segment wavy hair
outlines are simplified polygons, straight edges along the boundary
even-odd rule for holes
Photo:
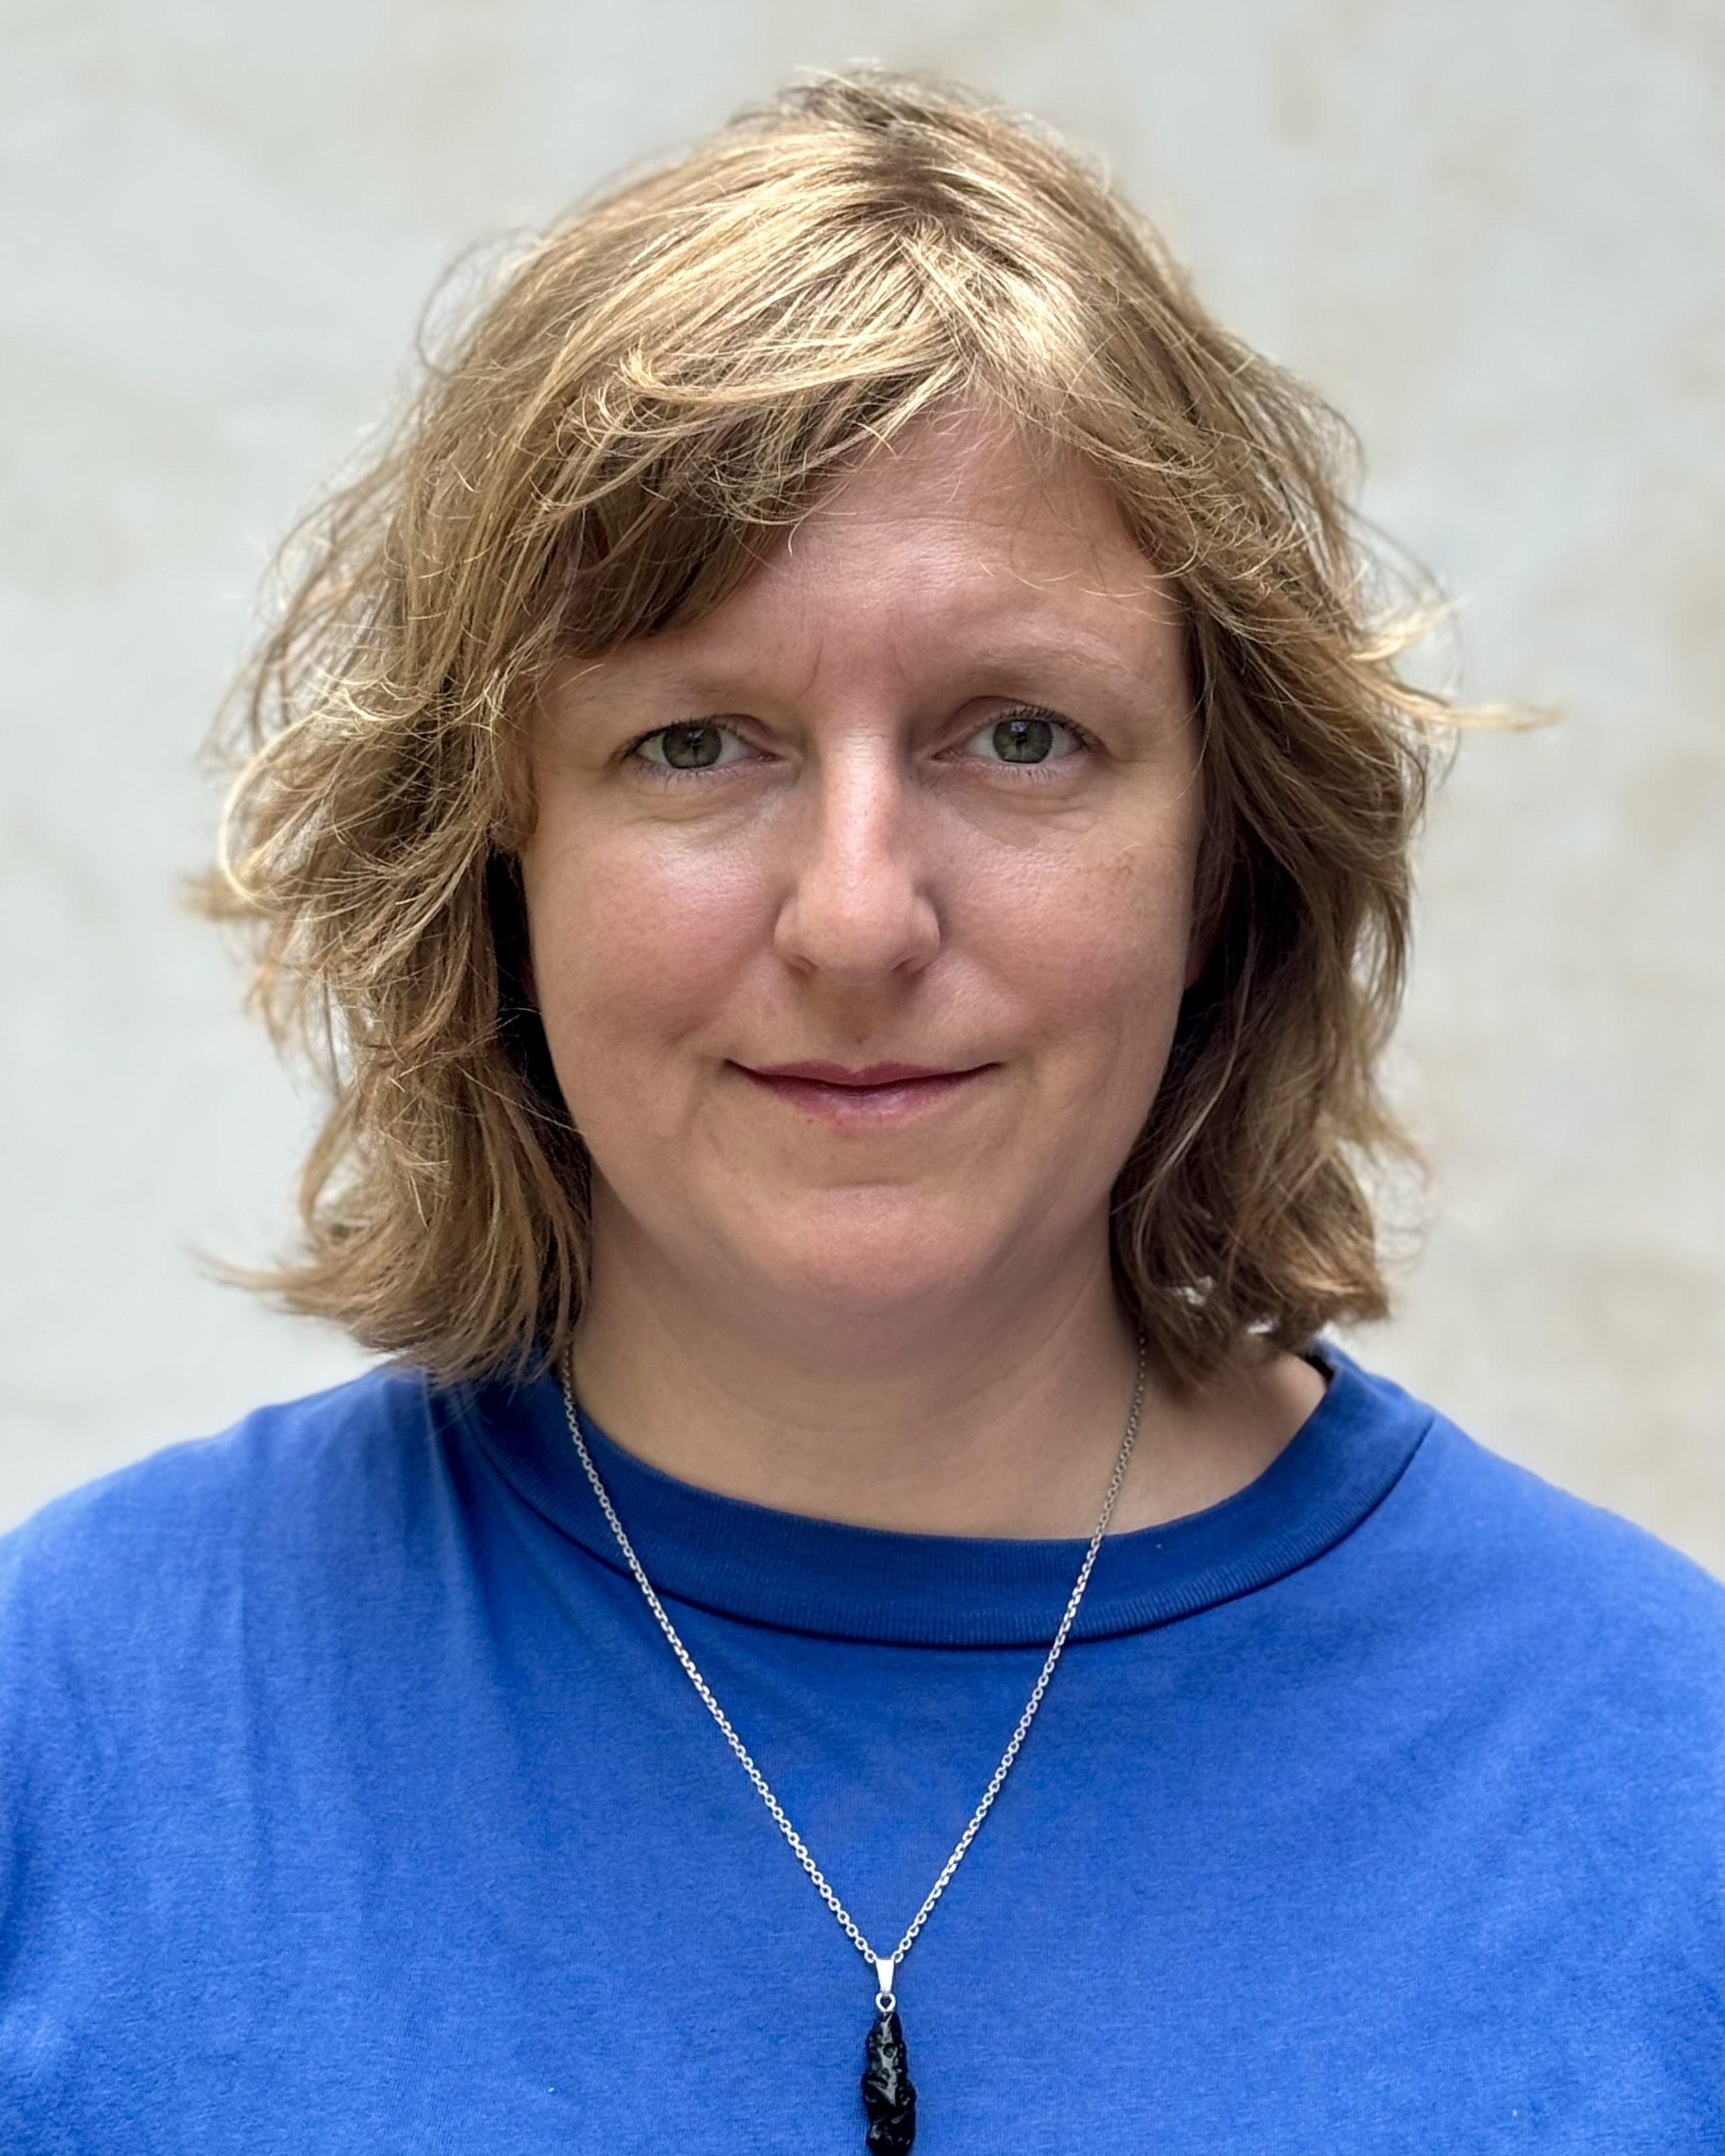
[[[1206,813],[1197,914],[1213,930],[1205,971],[1185,996],[1163,1081],[1111,1195],[1114,1276],[1170,1385],[1201,1383],[1254,1332],[1295,1351],[1326,1322],[1378,1319],[1391,1307],[1371,1179],[1425,1161],[1388,1105],[1378,1068],[1402,997],[1410,940],[1411,853],[1440,732],[1483,716],[1408,682],[1398,662],[1440,611],[1351,508],[1357,440],[1323,399],[1213,321],[1156,230],[1042,126],[937,80],[856,69],[795,85],[673,160],[628,177],[519,249],[445,340],[393,431],[289,542],[284,597],[214,740],[235,765],[215,869],[195,886],[206,911],[249,924],[256,964],[250,996],[280,1045],[311,1054],[328,1108],[300,1178],[296,1246],[272,1266],[219,1270],[445,1379],[536,1373],[563,1350],[589,1281],[590,1163],[560,1096],[525,983],[519,850],[533,824],[523,733],[548,667],[692,619],[714,604],[859,461],[931,410],[979,403],[1089,464],[1181,601],[1197,709]]]

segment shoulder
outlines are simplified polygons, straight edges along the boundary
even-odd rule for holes
[[[1644,1933],[1696,1938],[1697,1957],[1716,1972],[1725,1962],[1725,1588],[1702,1567],[1646,1529],[1553,1483],[1382,1376],[1364,1373],[1383,1426],[1421,1417],[1419,1440],[1382,1501],[1310,1575],[1294,1602],[1307,1663],[1339,1684],[1348,1716],[1411,1803],[1475,1820],[1481,1848],[1516,1847],[1558,1899],[1578,1892],[1626,1897]]]
[[[1428,1425],[1406,1471],[1370,1524],[1372,1566],[1393,1588],[1407,1625],[1447,1645],[1483,1681],[1488,1666],[1510,1667],[1551,1699],[1605,1703],[1630,1718],[1654,1717],[1725,1744],[1725,1584],[1650,1530],[1545,1478],[1434,1408]],[[1361,1373],[1385,1404],[1422,1405],[1385,1376]]]
[[[401,1517],[425,1480],[424,1460],[435,1440],[423,1373],[387,1366],[315,1394],[257,1408],[224,1432],[173,1444],[55,1498],[0,1538],[0,1670],[13,1687],[44,1654],[75,1651],[82,1660],[123,1660],[127,1640],[150,1641],[157,1657],[176,1634],[191,1633],[286,1573],[344,1566],[363,1542],[378,1540],[380,1517]]]

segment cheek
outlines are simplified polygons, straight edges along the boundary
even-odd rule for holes
[[[1094,1070],[1097,1060],[1151,1059],[1164,1052],[1183,989],[1191,921],[1192,860],[1182,833],[1053,860],[994,888],[975,915],[976,937],[991,953],[991,969],[1017,1000],[1030,1028],[1056,1051],[1065,1043],[1073,1056]]]
[[[760,933],[749,884],[706,859],[696,863],[641,844],[637,834],[624,833],[528,852],[523,865],[534,984],[551,1055],[569,1108],[578,1123],[605,1114],[597,1092],[623,1096],[651,1122],[651,1101],[673,1083],[677,1065],[663,1050],[699,1032],[721,1008]]]

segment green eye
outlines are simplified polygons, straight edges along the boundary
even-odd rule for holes
[[[986,742],[991,753],[982,759],[1022,768],[1062,763],[1089,747],[1089,738],[1072,723],[1050,714],[1031,710],[1008,711],[969,738],[971,743]],[[1061,747],[1061,736],[1068,737],[1071,746]]]
[[[1039,762],[1047,759],[1053,741],[1053,726],[1048,719],[1020,715],[998,721],[991,730],[991,742],[1004,760],[1014,762]]]
[[[1008,711],[971,737],[963,746],[972,750],[981,742],[988,745],[980,761],[1022,772],[1027,776],[1060,776],[1060,767],[1094,747],[1091,737],[1073,722],[1032,708]],[[750,761],[750,751],[733,725],[718,719],[673,722],[637,737],[628,751],[636,763],[665,783]]]
[[[721,728],[710,722],[687,722],[666,727],[641,744],[644,752],[653,742],[661,744],[662,761],[674,769],[705,768],[718,762],[722,749]]]
[[[630,754],[636,762],[658,779],[667,780],[748,761],[748,751],[734,727],[721,721],[691,721],[672,723],[641,737],[631,745]],[[727,754],[728,737],[734,752]]]

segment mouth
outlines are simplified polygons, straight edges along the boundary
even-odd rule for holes
[[[835,1065],[806,1063],[756,1069],[739,1065],[734,1066],[757,1088],[806,1116],[837,1128],[869,1130],[893,1126],[928,1113],[971,1091],[996,1065],[983,1065],[960,1070],[939,1070],[904,1065],[878,1065],[854,1072]]]

